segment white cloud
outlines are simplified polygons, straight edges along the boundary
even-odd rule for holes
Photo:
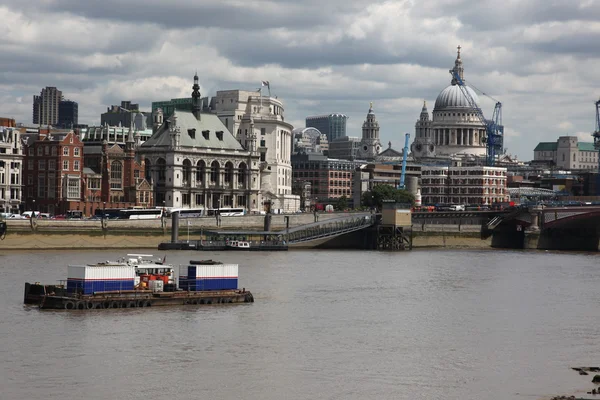
[[[78,0],[29,1],[5,0],[0,9],[0,18],[7,23],[0,39],[0,70],[0,115],[31,123],[31,98],[45,86],[57,86],[69,98],[78,102],[81,123],[97,123],[107,106],[129,99],[148,109],[151,102],[190,95],[193,72],[199,71],[202,95],[213,95],[218,89],[256,89],[261,80],[268,80],[286,108],[286,119],[301,127],[306,116],[338,111],[349,115],[348,134],[359,137],[369,102],[373,101],[381,127],[382,143],[392,140],[396,147],[402,146],[404,132],[412,133],[424,99],[432,112],[435,97],[451,81],[447,70],[453,66],[456,48],[460,43],[467,81],[502,102],[507,148],[523,159],[529,159],[538,141],[554,141],[560,135],[577,133],[581,140],[590,141],[594,123],[593,101],[599,97],[600,78],[595,71],[600,59],[600,7],[592,0],[575,2],[511,1],[439,0],[417,1],[299,0],[231,0],[216,2],[189,0],[144,0],[85,2]],[[484,115],[491,116],[495,102],[480,95]]]

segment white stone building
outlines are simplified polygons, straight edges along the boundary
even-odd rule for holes
[[[300,209],[300,196],[292,194],[292,176],[291,157],[293,150],[293,139],[292,134],[293,126],[285,122],[283,103],[275,97],[263,96],[261,92],[257,91],[227,90],[228,91],[218,91],[214,100],[214,110],[227,129],[231,131],[245,149],[250,149],[252,141],[256,141],[260,162],[260,202],[264,210],[272,210],[276,212],[294,212]]]
[[[0,213],[19,213],[19,207],[22,201],[23,189],[22,170],[24,157],[20,131],[16,128],[6,127],[0,127]]]
[[[462,156],[473,156],[484,157],[486,153],[486,146],[485,141],[486,127],[479,119],[454,78],[451,78],[451,84],[441,91],[436,99],[431,120],[427,108],[426,103],[424,103],[419,119],[415,126],[415,139],[411,149],[415,158]],[[453,70],[464,80],[464,70],[460,54],[460,46]],[[479,104],[478,95],[467,85],[467,90],[477,104]]]
[[[507,188],[507,168],[481,166],[459,167],[433,166],[422,166],[421,171],[422,204],[427,205],[439,204],[490,205],[496,203],[509,201],[509,194]]]
[[[161,109],[155,110],[153,117],[154,135],[138,148],[138,154],[145,159],[146,171],[146,178],[152,183],[156,205],[164,205],[168,207],[194,207],[214,209],[227,207],[244,208],[250,211],[260,211],[262,207],[259,195],[261,187],[260,160],[255,137],[248,137],[245,149],[215,114],[201,112],[198,76],[194,76],[193,95],[193,111],[176,111],[165,121]]]
[[[577,136],[561,136],[556,142],[541,142],[534,148],[534,161],[547,163],[551,166],[561,169],[568,170],[598,170],[598,150],[594,149],[594,142],[579,142]]]
[[[373,161],[381,151],[381,145],[379,135],[380,127],[373,110],[373,103],[370,103],[370,107],[365,121],[362,126],[362,137],[360,145],[358,149],[358,158],[364,160]]]

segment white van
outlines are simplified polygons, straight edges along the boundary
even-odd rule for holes
[[[450,211],[465,211],[465,206],[463,205],[450,205],[449,208]]]

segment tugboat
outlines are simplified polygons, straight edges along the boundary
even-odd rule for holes
[[[238,289],[238,264],[226,264],[214,260],[190,261],[188,265],[180,266],[178,273],[172,265],[165,264],[165,259],[151,260],[152,255],[128,254],[127,258],[84,265],[68,265],[68,279],[56,285],[44,285],[40,283],[25,283],[24,303],[38,305],[40,309],[84,310],[97,309],[145,307],[155,306],[240,303],[254,303],[252,292]]]

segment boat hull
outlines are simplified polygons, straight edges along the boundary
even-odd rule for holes
[[[85,296],[45,295],[26,296],[25,304],[37,304],[41,310],[86,310],[128,308],[140,308],[158,306],[193,305],[210,305],[221,304],[254,303],[252,292],[241,290],[201,291],[203,292],[186,291],[164,292],[153,293],[146,290],[134,290],[130,291],[97,293]]]

